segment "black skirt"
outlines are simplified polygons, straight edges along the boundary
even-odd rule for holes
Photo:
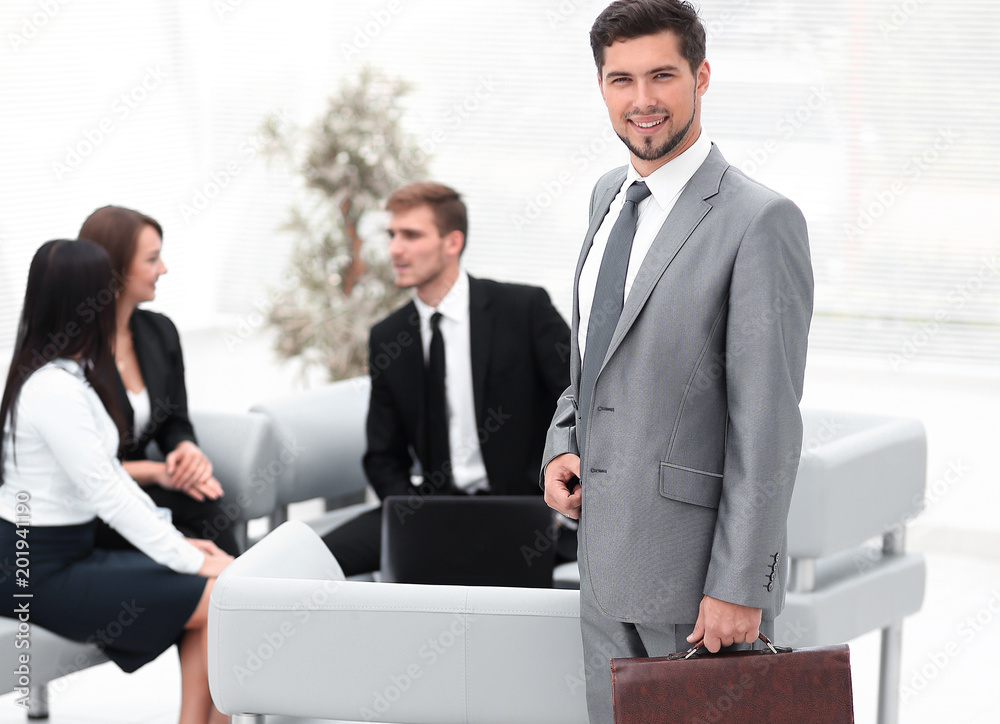
[[[30,624],[39,625],[68,639],[95,644],[124,671],[131,672],[154,659],[179,640],[204,591],[207,581],[204,577],[177,573],[137,551],[110,551],[94,547],[96,521],[74,526],[29,526],[25,537],[18,536],[16,525],[0,519],[0,558],[5,559],[0,584],[0,615],[12,616],[16,606],[28,602]],[[16,548],[19,540],[26,540],[28,556],[23,556],[24,547]],[[18,573],[17,557],[28,563],[19,567],[28,573]],[[31,598],[14,598],[14,594],[31,594]]]

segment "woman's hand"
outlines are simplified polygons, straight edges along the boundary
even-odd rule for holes
[[[196,500],[202,501],[207,498],[213,500],[220,498],[224,494],[221,485],[214,477],[211,477],[203,483],[197,483],[189,487],[183,491]]]
[[[185,540],[203,553],[205,557],[203,564],[197,575],[208,577],[217,577],[227,565],[233,561],[233,557],[227,554],[220,549],[212,542],[207,540],[186,538]]]
[[[202,552],[206,555],[229,555],[222,551],[214,542],[204,539],[184,538],[187,542]]]
[[[202,451],[193,443],[189,441],[183,441],[177,445],[175,449],[166,456],[166,471],[170,479],[167,487],[187,493],[199,501],[207,497],[214,499],[222,496],[222,491],[216,480],[212,486],[212,465]]]
[[[220,483],[214,477],[210,477],[203,482],[198,482],[188,486],[187,488],[181,488],[176,486],[173,479],[166,472],[166,465],[161,463],[164,469],[163,476],[163,480],[159,484],[166,489],[173,490],[184,493],[199,501],[203,501],[207,498],[213,500],[220,498],[224,494]]]

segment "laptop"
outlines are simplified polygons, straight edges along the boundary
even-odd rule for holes
[[[551,587],[556,553],[555,515],[540,496],[461,496],[389,496],[383,502],[381,561],[381,580],[387,582],[433,584],[511,586],[516,587]]]

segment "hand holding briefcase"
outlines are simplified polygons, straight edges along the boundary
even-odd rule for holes
[[[766,649],[697,655],[701,641],[688,651],[655,658],[619,658],[611,660],[614,724],[717,724],[727,722],[743,724],[771,723],[782,724],[853,724],[853,700],[848,645],[795,649],[775,646],[761,633]]]

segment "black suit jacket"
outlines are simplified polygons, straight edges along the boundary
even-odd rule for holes
[[[569,384],[569,329],[542,288],[470,278],[470,339],[475,408],[482,454],[492,494],[505,495],[539,494],[538,477],[546,432],[558,398]],[[423,359],[419,315],[412,301],[372,327],[369,343],[369,368],[372,384],[367,424],[367,448],[362,462],[370,483],[380,497],[413,494],[410,476],[415,457],[424,467],[423,433]]]
[[[136,308],[129,322],[136,355],[142,376],[149,393],[152,414],[150,422],[138,438],[134,436],[134,414],[120,376],[116,373],[114,383],[119,404],[125,413],[128,433],[122,447],[123,460],[142,460],[147,458],[146,449],[150,441],[155,440],[164,456],[185,440],[197,443],[193,427],[188,416],[183,357],[178,333],[173,323],[164,315]]]

